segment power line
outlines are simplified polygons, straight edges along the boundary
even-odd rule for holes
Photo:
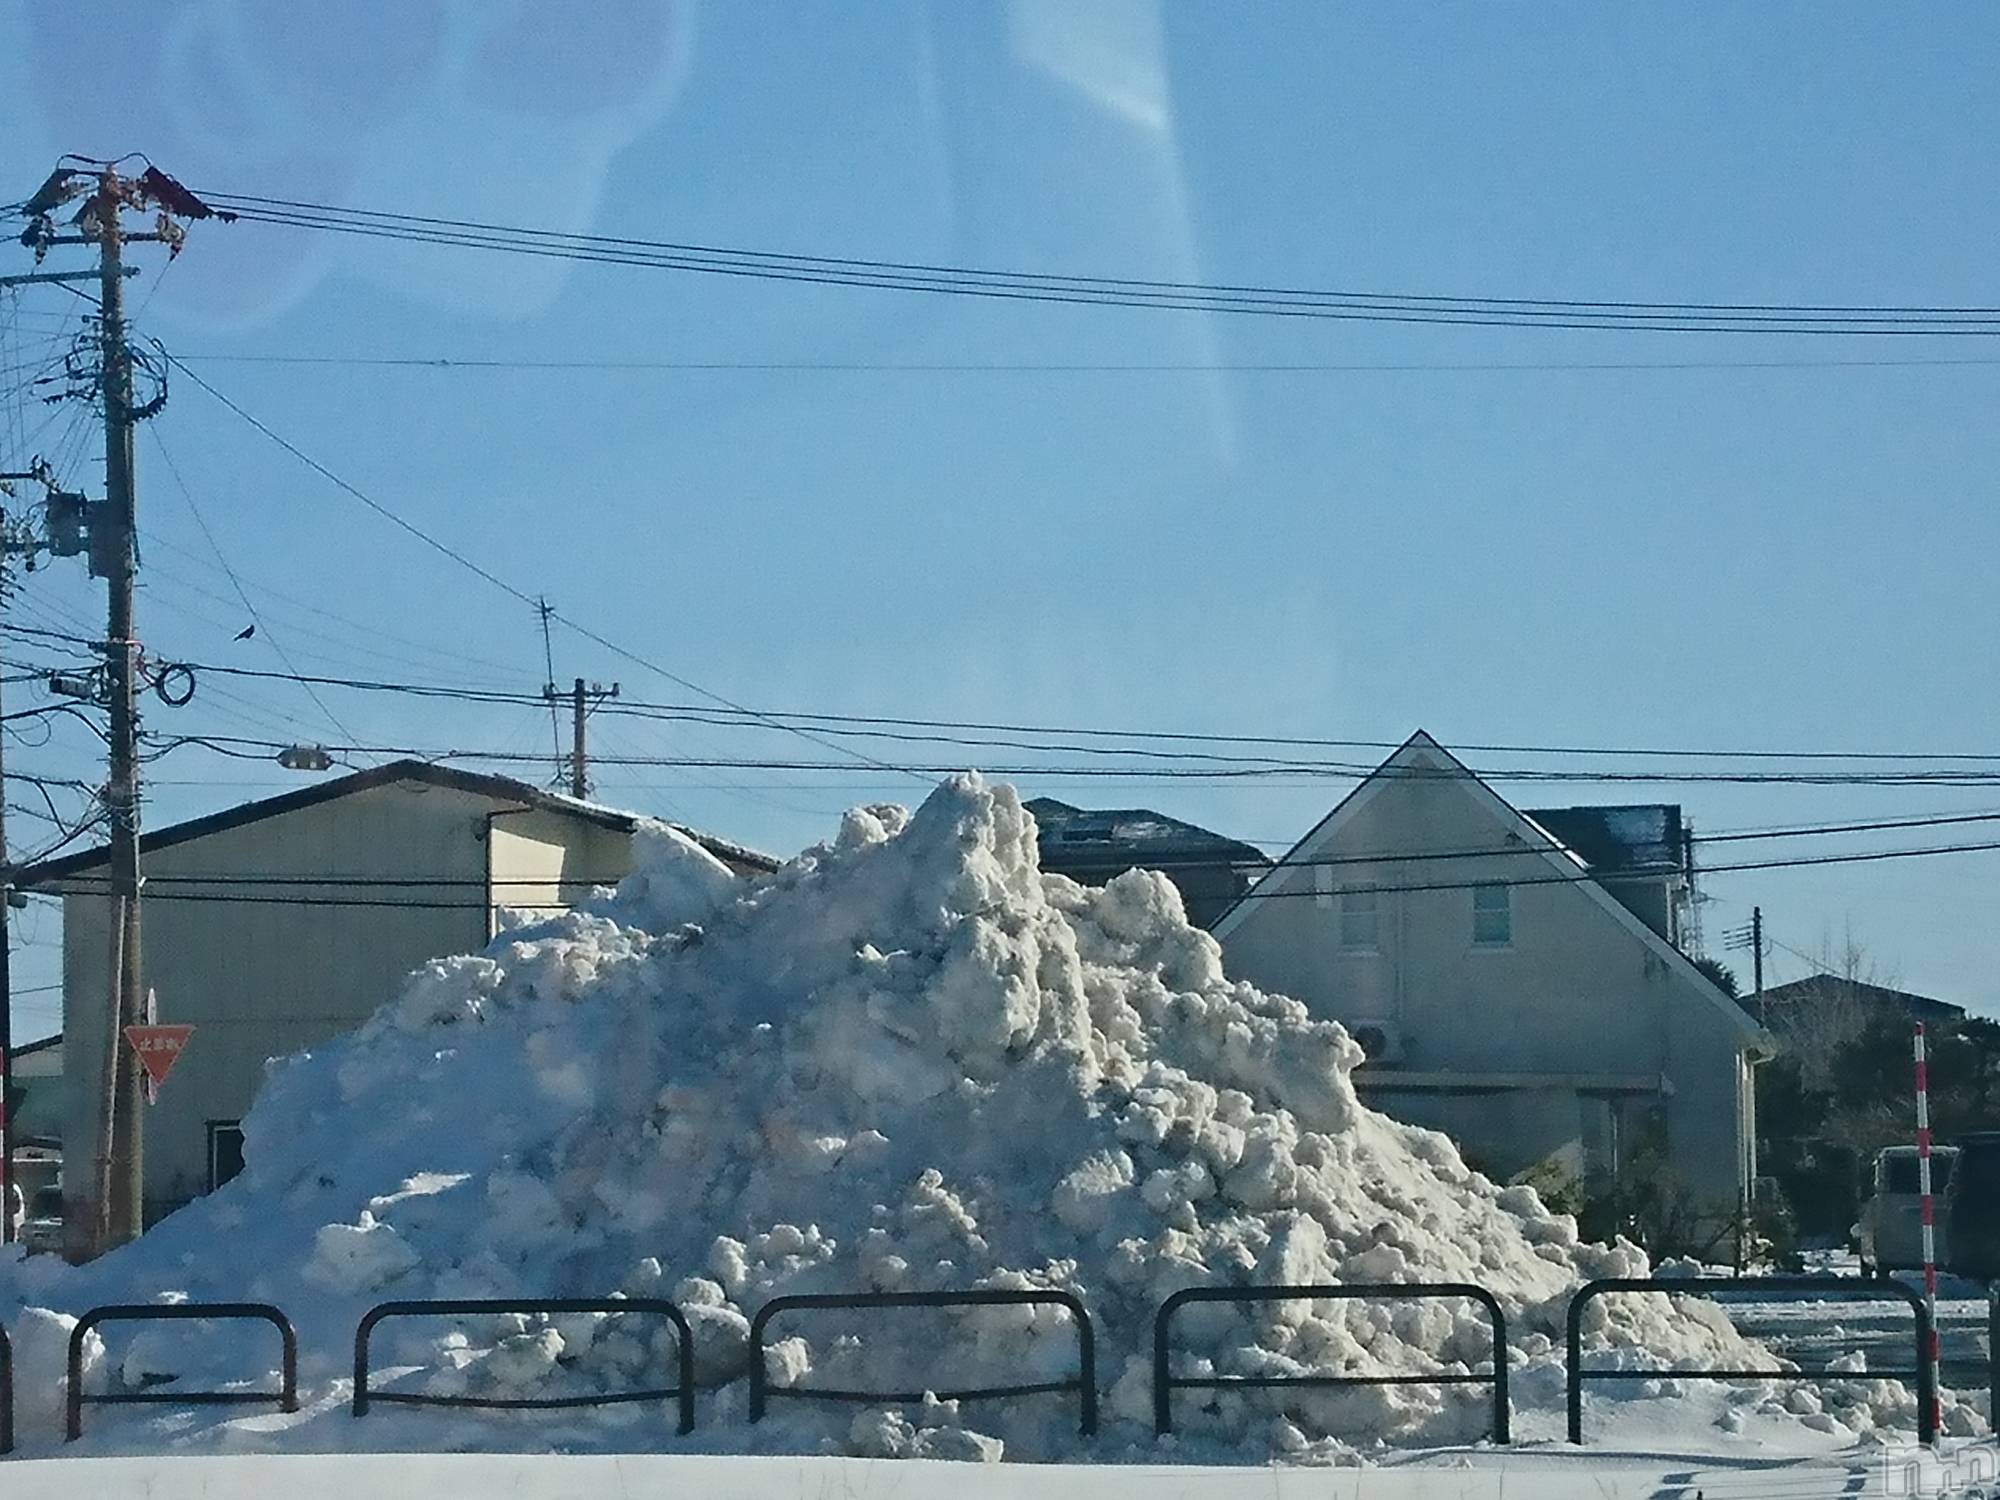
[[[341,647],[343,651],[393,662],[399,667],[460,673],[475,667],[483,674],[514,672],[514,668],[499,662],[402,636],[369,622],[338,614],[241,574],[237,575],[251,592],[341,626],[340,635],[296,620],[289,622],[289,630]],[[148,546],[169,551],[201,568],[219,572],[214,561],[159,534],[142,530],[141,535]],[[400,649],[392,650],[361,644],[351,638],[358,631]]]
[[[1706,866],[1708,874],[1875,863],[2000,850],[2000,839],[1943,845],[1781,857]],[[178,891],[164,887],[159,876],[148,880],[148,898],[167,901],[224,902],[251,905],[405,907],[416,909],[454,909],[461,906],[476,908],[484,903],[436,903],[380,897],[281,895],[239,895],[226,891]],[[1342,887],[1346,894],[1417,894],[1461,891],[1496,887],[1515,888],[1601,884],[1599,877],[1583,872],[1422,882],[1400,882]],[[1240,900],[1306,899],[1328,894],[1314,889],[1250,890]],[[411,878],[378,882],[389,887],[419,889],[470,884],[455,878]],[[255,887],[292,883],[298,877],[235,877],[234,883]],[[230,877],[190,876],[184,879],[208,885],[233,883]],[[500,882],[529,885],[546,889],[571,883],[552,881]],[[347,884],[334,876],[312,882],[338,888]],[[63,877],[64,884],[85,884],[91,877]],[[1279,864],[1273,871],[1280,874],[1292,866]],[[93,887],[78,894],[103,894]],[[490,882],[470,882],[484,888]],[[1553,856],[1557,851],[1538,851]]]
[[[275,444],[366,507],[519,602],[541,611],[546,606],[540,598],[527,594],[380,503],[320,463],[214,387],[170,353],[165,357],[203,390]],[[735,712],[761,718],[753,711],[611,640],[553,607],[547,607],[547,617],[561,622],[595,644],[683,688]],[[910,774],[906,767],[895,766],[803,729],[788,727],[785,731],[881,770]]]
[[[211,872],[198,874],[149,876],[148,885],[217,885],[388,888],[520,886],[534,888],[615,884],[622,876],[615,873],[587,876],[566,872],[558,879],[535,877],[487,879],[451,876],[373,876],[324,873],[288,875],[253,872]],[[1165,870],[1230,864],[1260,870],[1394,866],[1500,858],[1546,858],[1567,852],[1558,845],[1516,845],[1432,850],[1362,853],[1287,858],[1281,861],[1223,861],[1198,855],[1163,859],[1141,858],[1138,867]],[[1762,842],[1812,836],[2000,822],[2000,812],[1924,819],[1885,820],[1776,832],[1746,831],[1694,837],[1694,843]],[[1609,884],[1654,878],[1671,871],[1652,868],[1632,870],[1587,870],[1588,877]],[[1732,866],[1702,866],[1702,872]]]
[[[371,237],[542,257],[767,280],[1033,302],[1320,319],[1527,328],[1673,332],[1881,335],[1939,334],[1990,336],[2000,332],[2000,309],[1980,307],[1888,306],[1668,302],[1476,297],[1105,277],[787,253],[635,238],[553,232],[521,226],[354,209],[297,200],[220,193],[212,195],[248,221]]]
[[[154,426],[149,423],[147,429],[189,511],[240,602],[249,614],[254,627],[258,629],[289,671],[297,678],[297,669],[277,636],[271,631],[225,556],[174,460]],[[330,709],[312,684],[301,679],[299,685],[326,719],[345,740],[352,742],[358,738]]]
[[[1273,761],[1254,765],[1145,766],[987,765],[980,769],[992,776],[1180,781],[1279,778],[1291,779],[1456,781],[1472,777],[1491,782],[1868,786],[1929,786],[1962,787],[2000,785],[2000,768],[1985,770],[1971,768],[1797,771],[1615,769],[1498,767],[1480,768],[1374,765],[1358,763]],[[603,756],[602,765],[804,771],[850,774],[867,768],[851,762],[717,756],[625,756]],[[472,760],[500,763],[543,763],[536,753],[490,749],[367,745],[343,747],[351,752],[439,761]],[[240,758],[257,759],[286,747],[282,742],[213,735],[156,736],[154,759],[181,746],[196,745]],[[969,766],[932,764],[902,769],[942,779],[969,770]]]
[[[287,355],[248,353],[181,354],[187,362],[315,367],[398,369],[438,372],[518,371],[572,372],[917,375],[958,374],[974,375],[1047,374],[1163,375],[1192,374],[1253,375],[1720,372],[1731,371],[1814,371],[2000,367],[2000,358],[1918,358],[1625,361],[1396,362],[1104,362],[1098,361],[890,362],[838,360],[550,359],[432,356]]]
[[[1058,726],[777,710],[736,710],[734,720],[715,716],[730,712],[703,705],[620,700],[597,709],[607,715],[696,722],[718,727],[788,728],[789,721],[807,722],[829,734],[848,734],[847,725],[951,729],[979,733],[1117,738],[1148,742],[1394,751],[1406,743],[1400,740],[1235,734],[1089,726]],[[1587,746],[1477,742],[1455,744],[1455,749],[1484,754],[1854,763],[1926,763],[1980,765],[2000,763],[2000,752],[1782,750],[1633,746]],[[547,701],[539,691],[492,689],[380,679],[294,674],[190,660],[187,665],[205,673],[498,705],[544,707]],[[959,740],[952,743],[996,745],[1006,748],[1143,754],[1127,748]],[[1228,759],[1189,750],[1179,758]],[[1296,764],[1276,757],[1251,757],[1257,761]],[[886,736],[936,742],[937,736]],[[81,643],[84,638],[44,632]]]

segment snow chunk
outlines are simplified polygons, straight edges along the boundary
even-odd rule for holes
[[[355,1224],[327,1224],[315,1234],[313,1254],[302,1273],[306,1280],[326,1290],[347,1295],[373,1291],[415,1268],[421,1257],[389,1224],[377,1221],[372,1213],[364,1209]]]

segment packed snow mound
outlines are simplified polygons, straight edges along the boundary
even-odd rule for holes
[[[1579,1244],[1574,1221],[1469,1169],[1444,1135],[1395,1123],[1360,1104],[1349,1075],[1363,1054],[1342,1028],[1224,974],[1217,943],[1188,924],[1172,883],[1141,871],[1091,889],[1039,870],[1034,824],[1011,789],[968,776],[942,785],[915,813],[879,806],[849,812],[834,840],[747,884],[671,829],[641,835],[637,873],[590,907],[505,935],[483,954],[435,960],[352,1036],[276,1065],[246,1126],[244,1175],[82,1276],[121,1293],[268,1299],[293,1311],[307,1350],[342,1351],[361,1309],[386,1297],[671,1296],[692,1323],[703,1412],[697,1442],[779,1449],[1042,1458],[1078,1453],[1073,1395],[880,1411],[781,1399],[762,1425],[743,1423],[750,1316],[772,1295],[801,1292],[1052,1287],[1077,1293],[1095,1318],[1108,1457],[1150,1447],[1150,1316],[1164,1297],[1186,1286],[1470,1280],[1502,1298],[1527,1399],[1555,1373],[1567,1295],[1582,1278],[1645,1273],[1638,1250]],[[1059,1308],[793,1313],[772,1326],[772,1386],[930,1390],[1060,1379],[1075,1372],[1075,1335]],[[1471,1304],[1328,1302],[1188,1307],[1177,1321],[1178,1368],[1190,1374],[1471,1372],[1490,1360],[1490,1327]],[[405,1388],[450,1395],[572,1394],[671,1382],[674,1334],[641,1318],[564,1317],[385,1323],[375,1361]],[[1487,1421],[1483,1386],[1184,1392],[1176,1404],[1185,1453],[1252,1458],[1329,1455],[1345,1445],[1475,1437]],[[1601,1364],[1778,1367],[1712,1307],[1648,1297],[1598,1301],[1587,1328]]]

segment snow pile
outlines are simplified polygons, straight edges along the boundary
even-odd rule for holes
[[[1507,1305],[1522,1398],[1559,1401],[1561,1317],[1579,1279],[1646,1272],[1638,1250],[1579,1245],[1573,1221],[1468,1169],[1447,1139],[1366,1110],[1348,1076],[1362,1054],[1342,1028],[1224,975],[1215,942],[1187,924],[1171,883],[1139,871],[1092,890],[1038,871],[1034,825],[1011,789],[966,776],[942,787],[914,814],[884,806],[850,812],[834,841],[747,885],[686,839],[659,829],[642,840],[640,872],[590,908],[504,935],[485,954],[434,961],[350,1038],[275,1066],[246,1128],[244,1176],[77,1278],[64,1295],[260,1297],[292,1311],[313,1373],[331,1381],[359,1311],[381,1298],[596,1295],[672,1297],[694,1326],[704,1445],[895,1455],[1047,1458],[1080,1452],[1073,1395],[890,1410],[776,1399],[764,1424],[743,1422],[750,1316],[770,1296],[797,1292],[1053,1286],[1082,1296],[1097,1324],[1107,1457],[1150,1449],[1150,1315],[1170,1292],[1201,1285],[1462,1280],[1490,1287]],[[771,1385],[919,1390],[1064,1379],[1076,1371],[1075,1333],[1059,1308],[790,1313],[772,1325]],[[1471,1304],[1329,1302],[1187,1307],[1177,1318],[1178,1369],[1188,1374],[1469,1372],[1489,1359],[1490,1328]],[[672,1381],[673,1331],[642,1316],[393,1321],[377,1331],[375,1363],[397,1387],[451,1395],[571,1394]],[[1488,1418],[1483,1385],[1180,1394],[1181,1452],[1211,1457],[1334,1456],[1350,1445],[1475,1437]],[[1586,1324],[1597,1364],[1777,1367],[1711,1306],[1650,1297],[1600,1300]]]

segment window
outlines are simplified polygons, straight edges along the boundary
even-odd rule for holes
[[[213,1191],[240,1173],[244,1165],[242,1128],[236,1121],[210,1121],[208,1125],[208,1190]]]
[[[1509,888],[1503,884],[1483,884],[1473,887],[1473,912],[1472,941],[1477,946],[1504,946],[1511,943],[1511,909]]]
[[[1351,890],[1338,893],[1338,946],[1343,949],[1374,952],[1378,946],[1379,925],[1378,892],[1371,890]]]

